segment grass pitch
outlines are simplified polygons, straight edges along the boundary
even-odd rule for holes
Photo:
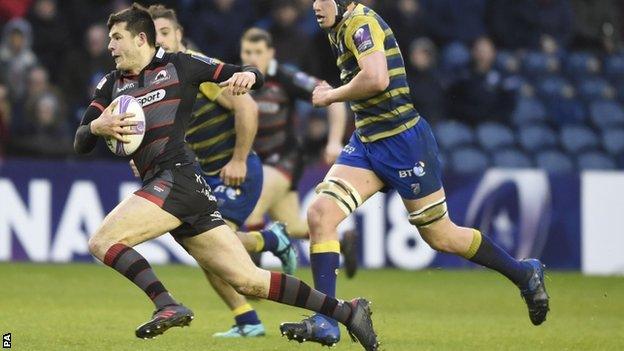
[[[339,295],[346,298],[364,295],[373,301],[374,321],[384,350],[602,350],[624,350],[624,277],[586,277],[573,273],[549,273],[547,287],[551,296],[551,311],[545,324],[539,327],[532,326],[518,291],[511,283],[493,273],[484,271],[447,271],[435,270],[414,272],[380,270],[359,272],[354,280],[339,279]],[[225,340],[211,338],[212,333],[227,329],[233,322],[230,314],[209,287],[198,269],[184,266],[156,266],[156,272],[176,298],[193,309],[196,317],[190,328],[175,328],[153,340],[140,340],[134,337],[134,329],[151,315],[152,307],[145,295],[113,270],[100,265],[47,265],[2,263],[0,267],[0,333],[12,332],[12,350],[186,350],[324,350],[317,344],[297,344],[279,336],[278,326],[280,322],[298,320],[308,312],[268,302],[252,301],[267,329],[268,337],[242,340]],[[358,344],[352,344],[343,328],[342,341],[333,350],[362,350]],[[311,273],[304,269],[299,275],[310,283]]]

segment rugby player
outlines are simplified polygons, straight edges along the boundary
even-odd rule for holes
[[[219,211],[226,222],[233,230],[237,230],[244,222],[254,208],[260,196],[263,178],[261,161],[251,147],[257,128],[257,105],[249,94],[234,97],[214,83],[206,82],[200,85],[189,128],[186,134],[187,143],[196,154],[204,176],[217,199]],[[234,315],[235,323],[231,329],[225,332],[213,334],[216,337],[253,337],[265,335],[265,329],[252,306],[228,284],[208,271],[203,270],[207,278]],[[175,11],[162,5],[152,5],[148,9],[156,27],[156,44],[167,52],[182,52],[199,54],[188,49],[183,42],[183,30],[177,19]],[[270,227],[250,234],[272,245],[264,245],[263,250],[272,252],[278,256],[283,263],[284,272],[294,274],[297,257],[282,223],[275,223]]]
[[[322,183],[316,187],[318,195],[306,213],[310,229],[313,272],[316,288],[331,296],[335,294],[339,246],[336,229],[339,223],[376,192],[394,188],[402,197],[410,221],[429,245],[436,250],[461,256],[473,262],[500,272],[518,286],[527,305],[532,323],[538,325],[545,321],[549,299],[545,289],[543,265],[536,259],[516,260],[491,240],[476,229],[457,226],[449,218],[441,176],[437,144],[427,121],[418,114],[411,102],[403,59],[392,31],[383,19],[372,10],[351,0],[314,0],[313,7],[320,27],[326,30],[341,73],[342,86],[334,89],[326,83],[317,86],[313,93],[313,103],[317,106],[325,106],[340,101],[349,101],[355,116],[356,130]],[[280,330],[290,339],[303,340],[332,344],[339,340],[340,332],[335,321],[318,314],[297,323],[283,323]],[[326,252],[319,253],[317,248],[324,248]]]
[[[309,229],[306,221],[299,215],[300,211],[299,197],[296,188],[304,167],[303,151],[295,132],[294,112],[296,100],[311,101],[314,88],[320,80],[287,64],[280,64],[275,58],[275,51],[271,34],[259,28],[250,28],[241,37],[241,59],[243,64],[256,66],[265,77],[267,83],[261,88],[251,93],[259,108],[259,122],[258,135],[254,142],[254,148],[264,163],[264,178],[260,200],[246,222],[250,230],[264,227],[264,216],[268,213],[271,219],[287,223],[289,236],[302,239],[309,237]],[[346,122],[346,108],[344,103],[332,103],[327,108],[329,127],[328,140],[324,152],[324,161],[328,164],[333,164],[343,147],[342,141]],[[357,263],[354,232],[346,232],[345,237],[346,247],[344,251],[347,276],[354,276]],[[260,252],[263,247],[262,238],[256,235],[242,239],[249,251],[256,247],[255,252]]]
[[[138,4],[111,15],[108,21],[111,54],[117,67],[97,84],[93,100],[86,110],[76,134],[74,145],[77,153],[88,153],[93,149],[99,136],[127,142],[127,134],[137,133],[136,122],[128,121],[129,113],[114,116],[115,105],[110,103],[119,95],[133,95],[142,103],[146,118],[145,135],[142,145],[132,157],[141,175],[143,187],[125,199],[111,211],[89,241],[89,250],[95,257],[127,278],[148,295],[157,308],[151,319],[137,328],[135,333],[138,338],[151,338],[161,334],[171,327],[188,325],[193,318],[193,312],[175,300],[156,276],[150,265],[133,247],[168,232],[176,238],[203,268],[217,275],[241,294],[259,297],[325,314],[342,322],[367,350],[376,350],[377,342],[370,315],[369,301],[360,298],[345,302],[318,292],[299,280],[286,274],[266,271],[256,267],[240,242],[218,213],[216,199],[201,174],[195,156],[184,140],[199,85],[205,81],[218,82],[234,95],[239,95],[263,85],[263,76],[256,68],[226,64],[203,56],[180,53],[167,53],[155,43],[156,31],[149,12]]]

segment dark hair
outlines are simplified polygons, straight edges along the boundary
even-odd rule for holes
[[[136,3],[135,2],[132,6],[119,12],[110,15],[107,24],[109,30],[117,23],[126,22],[126,29],[135,36],[142,32],[146,34],[148,45],[155,48],[156,35],[155,26],[149,12],[142,6]]]
[[[147,9],[153,20],[161,18],[167,19],[171,21],[181,30],[181,26],[179,23],[175,10],[168,8],[161,4],[155,4],[157,5],[152,5]]]
[[[241,41],[259,42],[264,41],[269,48],[273,48],[273,40],[272,36],[268,31],[255,27],[247,30],[242,36]]]

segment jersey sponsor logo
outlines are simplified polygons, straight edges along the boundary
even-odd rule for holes
[[[160,89],[155,91],[154,91],[144,95],[136,98],[139,103],[144,107],[159,101],[163,100],[166,95],[166,91],[164,89]]]
[[[356,47],[359,53],[362,53],[370,49],[374,46],[373,40],[370,29],[367,23],[356,30],[353,36],[353,40]]]
[[[218,65],[219,63],[218,61],[212,58],[205,56],[197,54],[191,54],[191,57],[195,59],[210,65]]]
[[[107,77],[105,75],[98,83],[96,87],[97,90],[100,90],[104,85],[107,81]]]
[[[214,211],[210,216],[212,219],[212,221],[218,221],[223,220],[221,213],[218,211]]]
[[[169,73],[166,69],[162,69],[164,70],[159,71],[156,76],[153,82],[153,84],[158,84],[170,79],[171,77]]]
[[[136,82],[131,82],[127,83],[123,86],[117,89],[117,93],[122,92],[126,90],[135,88],[136,86]]]
[[[354,146],[350,145],[346,145],[345,147],[344,145],[343,152],[345,152],[347,154],[351,154],[356,150]]]

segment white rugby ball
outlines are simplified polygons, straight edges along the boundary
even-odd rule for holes
[[[114,100],[113,103],[117,102],[117,104],[112,112],[113,115],[123,114],[127,112],[135,115],[124,120],[136,121],[138,125],[124,127],[125,129],[132,130],[135,134],[128,134],[124,136],[131,142],[127,143],[121,142],[114,138],[106,138],[106,143],[109,149],[115,154],[119,156],[128,156],[134,153],[140,146],[143,140],[145,133],[145,116],[141,105],[133,96],[127,95],[121,95]]]

